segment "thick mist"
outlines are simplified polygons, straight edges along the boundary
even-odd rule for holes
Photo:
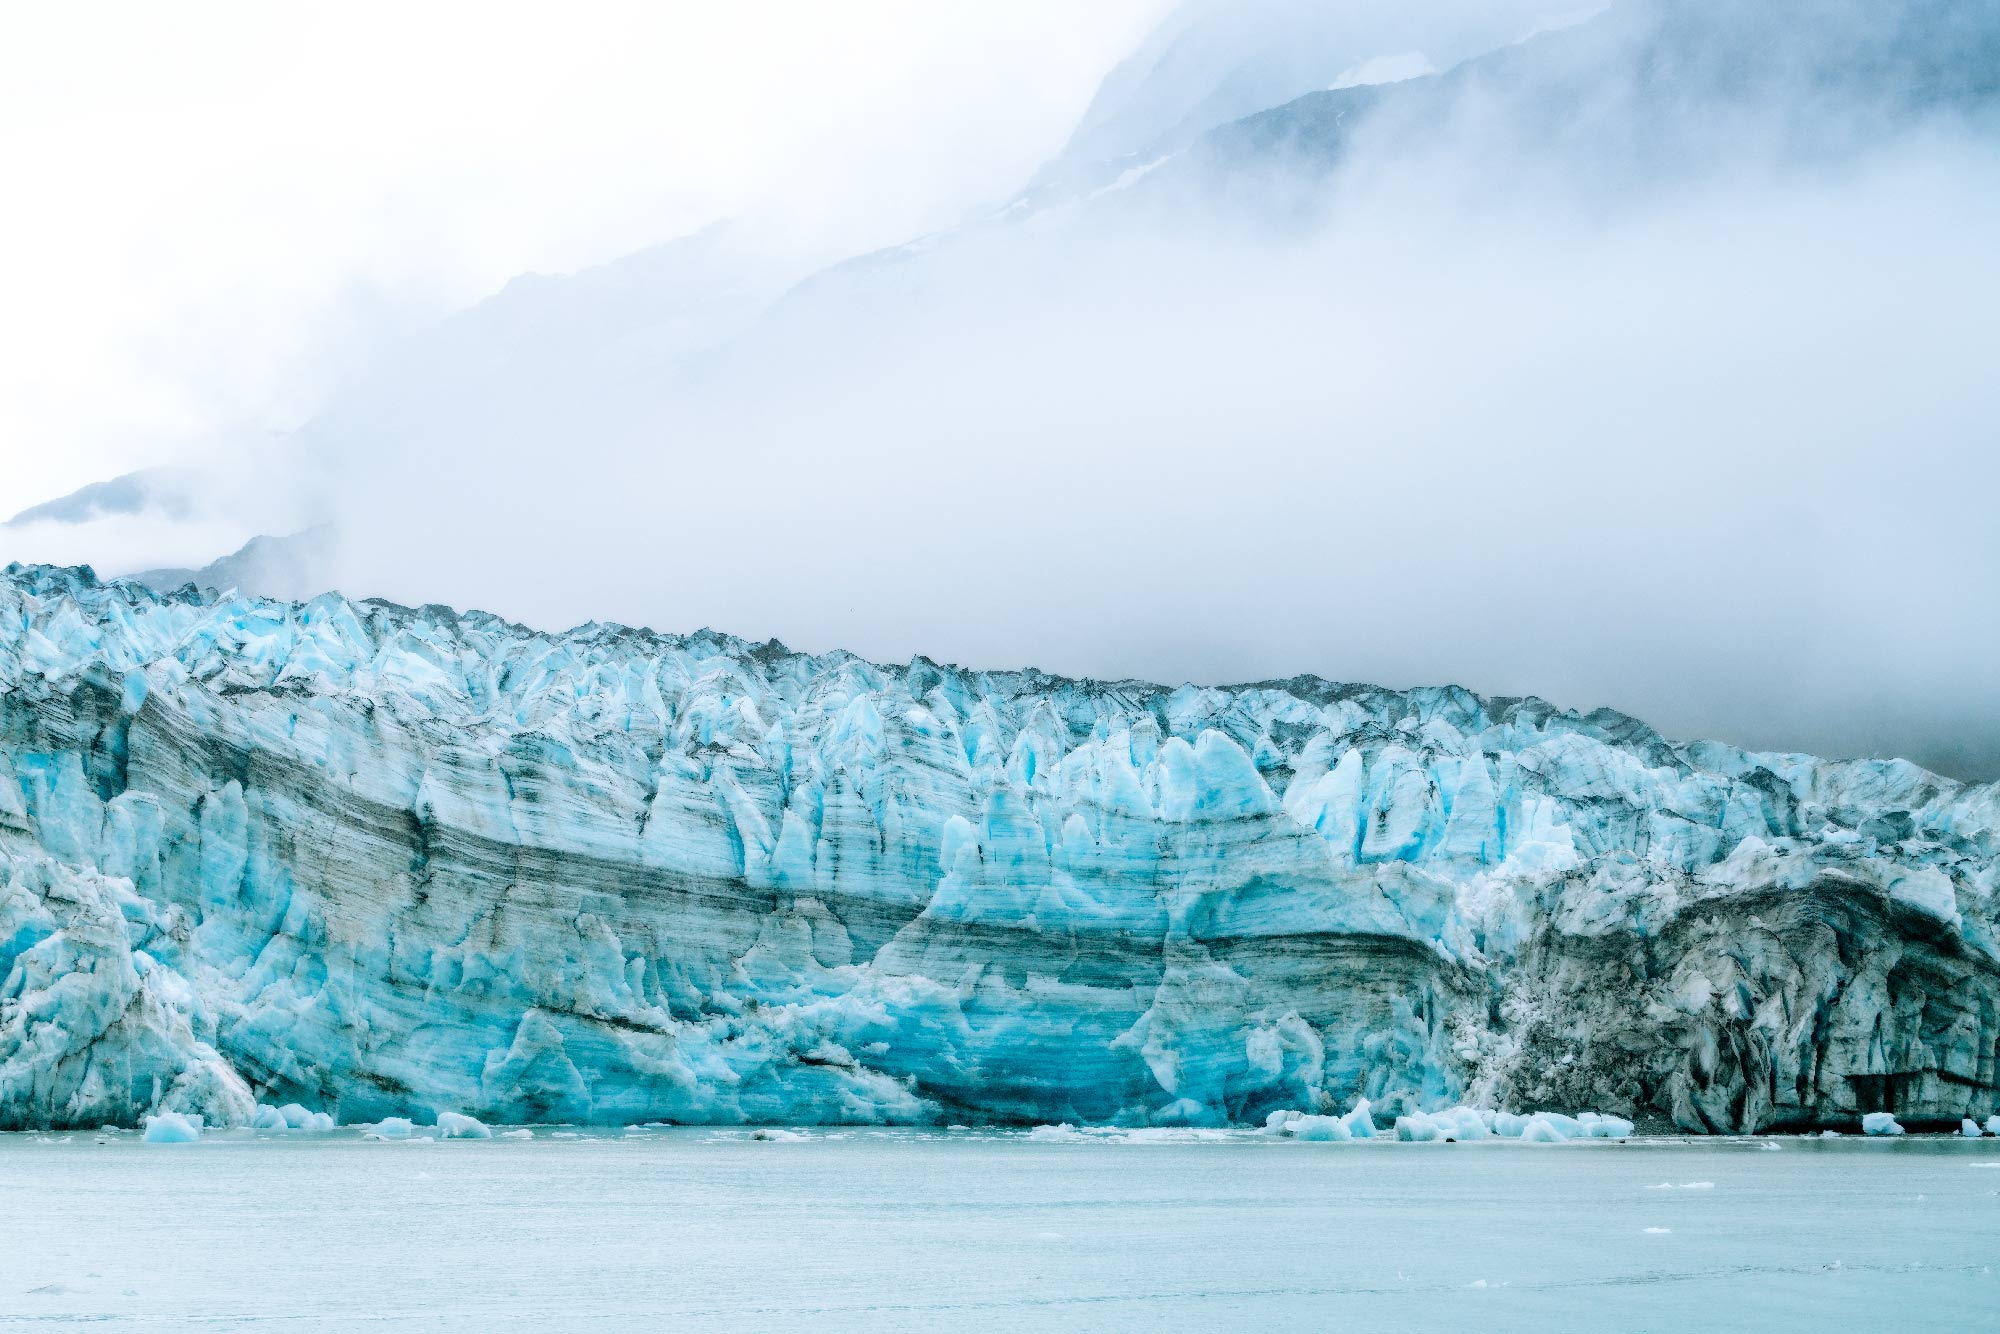
[[[1899,754],[1957,776],[2000,777],[2000,541],[1989,512],[2000,470],[1994,314],[2000,307],[2000,156],[1989,126],[1891,62],[1829,80],[1818,44],[1876,50],[1885,7],[1833,5],[1802,46],[1794,6],[1767,6],[1717,46],[1696,27],[1663,61],[1646,23],[1584,29],[1551,62],[1525,44],[1476,74],[1360,92],[1378,112],[1320,158],[1225,159],[1247,140],[1226,130],[1144,174],[806,280],[763,313],[663,339],[644,319],[605,335],[579,325],[554,358],[481,333],[357,388],[310,429],[314,499],[343,525],[339,586],[350,593],[484,608],[551,629],[594,618],[782,639],[793,647],[1097,676],[1219,683],[1309,674],[1401,686],[1440,682],[1635,713],[1669,734],[1836,755]]]
[[[1219,681],[1311,674],[1401,684],[1442,681],[1635,712],[1671,733],[1844,754],[1895,751],[1968,773],[1991,765],[2000,698],[1992,673],[2000,544],[1984,514],[2000,472],[1990,438],[2000,405],[1988,351],[2000,280],[1982,225],[2000,204],[1993,164],[1941,147],[1842,174],[1675,198],[1607,221],[1548,216],[1525,201],[1469,219],[1418,193],[1363,199],[1312,237],[1253,249],[1112,232],[1049,245],[1013,235],[973,243],[927,267],[920,287],[795,310],[669,388],[610,375],[578,412],[484,421],[476,447],[430,438],[353,468],[341,508],[350,531],[347,587],[487,607],[544,625],[597,617],[782,638],[796,646],[1095,675]]]

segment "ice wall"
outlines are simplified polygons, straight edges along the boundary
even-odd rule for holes
[[[0,1125],[92,1125],[169,1109],[246,1122],[257,1103],[301,1103],[351,1121],[455,1109],[495,1122],[1018,1120],[1211,1124],[1372,1099],[1387,1116],[1469,1100],[1527,1108],[1588,1106],[1701,1131],[1844,1122],[1881,1107],[1918,1122],[1994,1112],[2000,991],[1993,908],[2000,788],[1961,786],[1899,762],[1833,762],[1666,741],[1633,719],[1440,688],[1403,692],[1306,680],[1209,690],[805,656],[706,632],[682,638],[599,624],[547,635],[480,614],[324,597],[298,604],[99,583],[87,571],[10,566],[0,596]]]

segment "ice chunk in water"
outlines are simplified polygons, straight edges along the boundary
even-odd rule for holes
[[[436,1124],[441,1136],[448,1139],[482,1139],[491,1138],[492,1132],[485,1124],[470,1116],[449,1112],[437,1114]]]
[[[1567,1128],[1579,1125],[1573,1119],[1555,1114],[1537,1114],[1529,1118],[1520,1136],[1523,1142],[1548,1144],[1563,1143],[1574,1137],[1574,1130]]]
[[[1978,1123],[1972,1119],[1966,1118],[1961,1121],[1959,1135],[1969,1138],[1979,1138],[1984,1133]]]
[[[1358,1098],[1353,1108],[1341,1119],[1353,1139],[1371,1139],[1379,1137],[1379,1130],[1373,1122],[1369,1100],[1365,1098]]]
[[[165,1112],[146,1118],[146,1126],[143,1138],[146,1143],[192,1143],[199,1139],[202,1128],[202,1116]]]
[[[397,1117],[389,1117],[367,1128],[367,1133],[378,1139],[407,1139],[412,1136],[415,1128],[413,1122],[407,1118]]]
[[[1396,1139],[1405,1142],[1429,1142],[1441,1140],[1446,1137],[1445,1129],[1433,1117],[1420,1113],[1415,1113],[1397,1117],[1394,1129]]]
[[[1318,1142],[1344,1141],[1352,1138],[1352,1132],[1341,1117],[1308,1114],[1293,1110],[1273,1111],[1266,1119],[1266,1132],[1305,1141]]]
[[[302,1129],[320,1131],[335,1129],[334,1117],[324,1113],[313,1112],[296,1103],[289,1103],[279,1107],[258,1103],[251,1122],[253,1128],[263,1130]]]
[[[1623,1118],[1585,1111],[1577,1118],[1586,1128],[1589,1135],[1594,1138],[1622,1139],[1630,1136],[1634,1129],[1634,1123]]]
[[[1337,1116],[1301,1116],[1286,1132],[1303,1141],[1320,1142],[1348,1141],[1355,1137],[1353,1132],[1344,1120]]]
[[[1862,1121],[1864,1133],[1871,1136],[1897,1136],[1906,1133],[1891,1112],[1879,1111],[1865,1114]]]
[[[1415,1113],[1397,1118],[1396,1137],[1400,1140],[1420,1142],[1477,1140],[1488,1138],[1493,1133],[1489,1128],[1487,1116],[1477,1109],[1463,1106],[1457,1106],[1432,1113]]]
[[[2000,1113],[1987,1118],[1984,1128],[1987,1135],[2000,1136]]]
[[[310,1111],[298,1103],[288,1103],[277,1109],[290,1128],[318,1131],[331,1130],[335,1128],[334,1118],[326,1113]]]
[[[1491,1137],[1490,1121],[1492,1113],[1465,1106],[1457,1106],[1433,1115],[1433,1120],[1449,1128],[1449,1135],[1460,1140],[1481,1140]]]

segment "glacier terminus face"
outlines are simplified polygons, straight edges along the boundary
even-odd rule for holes
[[[1668,741],[1633,719],[1445,688],[1399,691],[1306,679],[1223,688],[1167,687],[804,655],[707,632],[679,638],[602,624],[543,634],[486,615],[322,596],[304,604],[99,582],[86,570],[12,566],[0,591],[0,1126],[90,1126],[172,1112],[249,1125],[259,1104],[294,1104],[350,1122],[457,1111],[490,1122],[1261,1124],[1272,1112],[1336,1113],[1367,1097],[1385,1117],[1472,1106],[1595,1110],[1695,1132],[1848,1125],[1877,1110],[1913,1125],[1994,1114],[2000,999],[1994,908],[2000,789],[1954,783],[1902,762],[1831,761]]]

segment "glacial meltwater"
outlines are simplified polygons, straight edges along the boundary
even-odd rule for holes
[[[352,1129],[312,1135],[213,1130],[191,1144],[146,1144],[132,1131],[0,1135],[0,1327],[562,1330],[1094,1330],[2000,1328],[2000,1140],[1990,1138],[1645,1140],[1540,1146],[1517,1143],[1300,1143],[1242,1131],[1146,1131],[1112,1136],[933,1130],[536,1129],[531,1138],[366,1140]]]

